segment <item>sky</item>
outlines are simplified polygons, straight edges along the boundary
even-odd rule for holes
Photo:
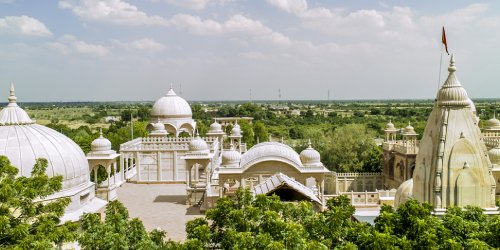
[[[331,100],[362,99],[434,99],[439,82],[445,81],[449,57],[441,47],[441,28],[445,26],[449,51],[455,54],[458,78],[472,98],[500,98],[500,1],[478,1],[340,0],[80,0],[0,0],[0,96],[8,96],[9,82],[14,81],[18,100],[23,102],[76,101],[153,101],[166,94],[172,85],[177,93],[190,100],[277,100],[279,91],[283,100],[326,100],[329,92]],[[441,55],[443,63],[440,75]]]

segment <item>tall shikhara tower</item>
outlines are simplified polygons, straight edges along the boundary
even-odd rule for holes
[[[469,205],[478,206],[484,209],[486,213],[496,213],[495,200],[495,187],[496,183],[491,173],[492,165],[488,157],[486,147],[482,139],[480,130],[477,124],[477,120],[471,109],[472,102],[456,77],[456,69],[453,54],[448,68],[449,76],[439,90],[437,95],[437,99],[430,115],[420,143],[420,150],[416,159],[416,166],[413,176],[413,184],[412,197],[422,202],[428,202],[434,205],[436,214],[444,213],[447,208],[454,206],[462,207]]]

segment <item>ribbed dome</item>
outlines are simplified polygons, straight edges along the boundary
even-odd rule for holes
[[[448,69],[449,75],[444,84],[443,84],[438,92],[437,99],[437,104],[442,107],[444,106],[448,107],[450,106],[459,107],[463,107],[470,106],[470,100],[468,96],[466,91],[459,82],[457,78],[455,73],[456,69],[455,64],[454,55],[452,55],[450,61],[450,65]]]
[[[191,152],[198,153],[209,153],[209,148],[206,142],[197,134],[197,135],[189,144],[189,149]]]
[[[81,148],[74,142],[64,135],[50,128],[38,124],[34,124],[24,110],[17,106],[12,84],[8,106],[0,112],[3,119],[7,117],[13,123],[8,123],[3,120],[0,129],[0,155],[4,155],[8,157],[12,165],[18,168],[20,176],[30,176],[33,166],[38,158],[44,158],[48,160],[48,166],[46,171],[49,176],[61,175],[63,178],[63,185],[62,189],[59,193],[69,190],[76,189],[81,190],[90,186],[89,169],[88,162]]]
[[[500,120],[497,119],[495,114],[495,116],[493,118],[486,121],[488,127],[491,128],[500,128]]]
[[[236,137],[241,136],[241,129],[239,124],[237,122],[232,129],[230,135],[231,136]]]
[[[153,117],[164,118],[192,118],[192,111],[188,103],[182,98],[176,95],[173,89],[170,89],[167,94],[156,101],[153,106],[151,114]]]
[[[231,144],[230,149],[222,153],[222,165],[235,165],[239,164],[240,161],[242,156],[241,156],[240,152],[236,150],[233,144]]]
[[[94,152],[103,152],[112,150],[112,145],[111,143],[108,139],[103,137],[102,130],[100,132],[100,136],[91,143],[91,150]]]
[[[222,127],[221,123],[220,125],[215,119],[214,123],[211,124],[208,132],[211,133],[218,133],[223,132]]]
[[[320,155],[320,153],[312,147],[310,139],[308,144],[309,144],[308,148],[304,149],[300,154],[300,159],[301,161],[304,166],[322,166]]]
[[[149,134],[151,136],[164,136],[168,135],[168,133],[165,128],[165,126],[162,122],[158,120],[159,121],[155,123],[151,123],[151,130]]]
[[[0,111],[0,125],[19,125],[32,124],[34,123],[30,118],[28,114],[21,108],[17,104],[17,97],[15,96],[15,92],[13,83],[11,83],[10,88],[10,96],[8,97],[9,103],[5,108]]]
[[[476,107],[473,101],[469,98],[468,101],[469,101],[469,105],[470,109],[473,113],[474,114],[478,113],[477,112]]]
[[[488,151],[488,155],[492,164],[495,164],[500,165],[500,145],[496,146],[498,147],[493,148]]]
[[[408,123],[408,126],[404,128],[403,134],[408,135],[416,135],[416,133],[413,126],[411,126],[411,123]]]
[[[388,129],[386,130],[395,129],[395,126],[390,120],[388,124],[387,122],[386,129]]]
[[[394,207],[396,207],[396,208],[400,205],[413,198],[413,179],[409,179],[401,184],[398,188],[395,195],[394,203]]]
[[[302,162],[301,162],[299,154],[290,147],[284,144],[276,142],[265,142],[254,145],[252,148],[242,155],[242,157],[240,165],[244,168],[252,165],[256,162],[263,160],[278,160],[282,161],[289,162],[298,167],[302,167]]]

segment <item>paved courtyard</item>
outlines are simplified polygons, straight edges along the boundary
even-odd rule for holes
[[[203,216],[199,211],[198,207],[189,207],[185,205],[186,195],[185,184],[144,184],[124,183],[118,190],[118,199],[128,208],[131,219],[137,217],[143,221],[144,225],[148,231],[159,227],[167,231],[167,237],[177,241],[184,241],[186,237],[185,230],[185,225],[187,221]]]

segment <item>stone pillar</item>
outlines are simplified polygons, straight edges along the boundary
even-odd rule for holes
[[[138,177],[137,180],[140,181],[141,181],[141,171],[140,160],[138,152],[135,152],[135,165]]]

